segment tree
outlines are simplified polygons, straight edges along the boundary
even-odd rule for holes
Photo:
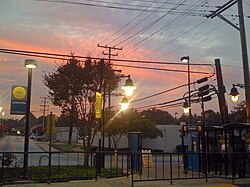
[[[62,112],[69,112],[71,116],[71,120],[69,134],[68,144],[71,144],[72,133],[72,129],[75,124],[74,125],[76,117],[75,115],[76,111],[76,104],[75,102],[77,98],[77,96],[82,95],[82,92],[84,88],[84,85],[88,82],[89,78],[88,79],[87,74],[85,71],[82,67],[82,63],[78,60],[72,55],[70,59],[65,62],[67,63],[60,66],[59,66],[55,72],[44,74],[44,83],[49,89],[49,94],[53,102],[53,104],[62,108]]]
[[[124,112],[120,114],[120,116],[115,118],[109,122],[106,126],[105,131],[108,136],[110,136],[113,142],[115,150],[117,147],[117,145],[122,135],[125,135],[130,132],[141,132],[141,137],[144,138],[155,138],[159,136],[163,136],[162,133],[157,127],[155,123],[143,116],[138,112],[132,109],[129,110]]]
[[[83,62],[77,59],[72,55],[70,59],[57,68],[54,72],[48,73],[44,73],[44,83],[49,89],[49,95],[52,100],[54,105],[59,106],[62,110],[62,115],[70,117],[70,124],[69,139],[68,144],[71,144],[72,130],[74,126],[78,129],[80,135],[83,141],[83,147],[86,154],[90,150],[98,125],[95,118],[95,95],[97,90],[100,85],[101,67],[102,62],[92,61],[89,59]],[[115,71],[114,71],[111,66],[110,70],[105,62],[103,69],[103,77],[104,81],[102,86],[106,92],[106,88],[105,85],[110,84],[110,89],[111,91],[116,88],[118,84],[119,78],[112,79],[108,77],[116,77]],[[88,164],[88,155],[85,155],[85,163]]]
[[[157,109],[147,109],[149,110],[142,111],[141,114],[149,119],[155,123],[159,125],[164,125],[162,124],[167,125],[174,124],[176,123],[176,119],[170,114],[166,111],[164,111]]]
[[[212,110],[208,110],[204,112],[205,118],[205,125],[208,126],[220,126],[222,124],[221,120],[221,116],[219,112],[215,112]]]
[[[243,123],[247,121],[246,114],[246,103],[247,102],[243,101],[239,103],[235,106],[233,108],[230,114],[229,113],[230,119],[230,121],[233,122],[239,123]]]

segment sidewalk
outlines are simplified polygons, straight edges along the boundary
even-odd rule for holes
[[[209,179],[207,184],[204,179],[195,179],[191,180],[189,179],[187,180],[181,180],[173,181],[173,185],[170,184],[170,181],[151,181],[134,183],[134,187],[152,187],[150,186],[161,187],[171,186],[178,187],[195,187],[193,186],[202,187],[238,187],[236,186],[242,187],[246,187],[250,186],[250,179],[238,180],[236,181],[234,185],[232,184],[230,180],[216,179]],[[57,187],[57,186],[64,187],[114,187],[130,187],[131,185],[131,177],[127,178],[128,177],[119,177],[121,178],[103,179],[99,179],[98,181],[90,180],[71,181],[69,182],[56,183],[46,184],[48,183],[30,184],[20,184],[8,185],[4,185],[2,186],[11,187],[42,187],[46,186]]]
[[[49,141],[35,141],[36,144],[42,149],[46,152],[49,152]],[[52,153],[53,152],[57,152],[58,150],[52,147],[51,148]]]

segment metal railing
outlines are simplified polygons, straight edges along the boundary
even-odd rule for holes
[[[134,153],[128,152],[51,152],[51,157],[49,152],[32,152],[28,153],[29,159],[27,174],[29,179],[33,182],[47,182],[66,181],[84,179],[93,179],[97,180],[103,177],[112,177],[127,176],[131,175],[131,183],[133,187],[135,182],[164,180],[169,181],[172,185],[174,180],[195,179],[203,179],[207,182],[209,178],[224,178],[232,180],[233,184],[235,179],[242,178],[246,178],[250,177],[250,153],[243,152],[233,153],[186,153],[184,158],[183,153],[144,153],[138,152]],[[22,178],[23,170],[23,152],[0,152],[0,184],[12,183],[23,180]],[[183,163],[185,157],[186,163],[185,169]]]
[[[130,158],[130,153],[124,152],[120,152],[116,153],[112,152],[51,152],[51,157],[49,152],[30,152],[28,155],[29,159],[27,175],[29,180],[32,180],[32,182],[44,182],[65,181],[83,179],[94,179],[96,180],[100,177],[108,177],[129,176]],[[23,160],[24,152],[0,152],[0,164],[1,168],[0,173],[0,184],[7,183],[13,183],[22,180],[23,164]],[[48,160],[51,159],[51,162]]]
[[[193,179],[204,179],[207,183],[209,178],[224,178],[232,180],[233,184],[235,179],[244,178],[250,178],[250,153],[243,152],[227,153],[186,153],[185,157],[187,160],[187,165],[185,169],[183,164],[184,158],[183,154],[179,153],[142,153],[138,152],[131,155],[131,163],[132,185],[133,187],[135,182],[151,181],[168,180],[172,185],[174,180]]]

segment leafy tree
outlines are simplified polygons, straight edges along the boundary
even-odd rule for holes
[[[243,123],[247,121],[246,114],[246,103],[247,102],[243,101],[239,103],[234,107],[233,108],[230,114],[229,113],[230,118],[231,123],[232,122]]]
[[[221,120],[221,116],[219,112],[215,112],[212,110],[208,110],[204,112],[205,118],[205,125],[208,126],[220,126],[222,124]]]
[[[166,111],[164,111],[157,109],[147,109],[149,110],[142,111],[141,114],[149,119],[155,123],[159,125],[168,125],[176,123],[176,119],[170,114]]]
[[[92,61],[89,59],[83,62],[77,59],[72,55],[71,58],[57,68],[54,72],[48,73],[44,73],[44,83],[49,89],[49,95],[52,100],[54,105],[59,106],[62,110],[62,115],[70,117],[70,127],[68,144],[71,144],[72,132],[72,128],[76,126],[83,141],[83,147],[86,152],[90,151],[93,140],[96,133],[96,129],[98,125],[95,118],[95,94],[98,89],[100,85],[101,67],[102,62]],[[106,90],[105,85],[110,84],[110,89],[111,91],[117,87],[119,79],[112,79],[109,77],[115,77],[116,75],[112,68],[108,68],[107,64],[104,64],[103,69],[102,78],[104,79],[102,87]],[[85,163],[88,164],[88,154],[85,157]]]
[[[110,136],[113,142],[115,150],[117,147],[117,145],[122,135],[125,135],[130,132],[141,132],[142,139],[143,138],[155,138],[159,136],[162,136],[162,132],[157,128],[156,124],[151,121],[136,111],[132,109],[129,110],[124,112],[123,112],[117,117],[110,121],[106,126],[105,131],[108,136]]]

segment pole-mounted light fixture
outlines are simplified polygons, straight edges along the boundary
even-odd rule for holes
[[[32,59],[26,59],[25,62],[25,67],[31,69],[33,69],[37,67],[37,61]]]
[[[28,67],[28,78],[27,95],[26,108],[25,117],[26,121],[25,130],[24,150],[24,154],[23,169],[23,174],[22,178],[26,179],[28,178],[27,173],[28,166],[28,162],[29,144],[29,130],[30,112],[30,107],[31,95],[31,91],[32,73],[32,69],[36,68],[37,66],[37,61],[32,59],[26,59],[24,65],[27,69]]]
[[[130,96],[134,93],[133,92],[136,88],[133,83],[132,79],[130,79],[130,76],[129,76],[125,83],[125,85],[120,88],[124,90],[125,90],[125,94],[126,96]]]
[[[191,108],[186,100],[183,105],[184,114],[185,113],[189,113],[189,109]]]
[[[124,111],[124,110],[128,109],[129,103],[127,98],[126,97],[125,95],[122,99],[121,103],[119,103],[121,106],[121,110]]]
[[[229,95],[231,96],[231,100],[234,102],[237,102],[239,98],[240,95],[237,89],[237,87],[236,89],[233,85],[233,89],[232,87],[231,91]]]
[[[181,56],[181,61],[185,63],[189,61],[189,56],[183,56],[182,58]]]

